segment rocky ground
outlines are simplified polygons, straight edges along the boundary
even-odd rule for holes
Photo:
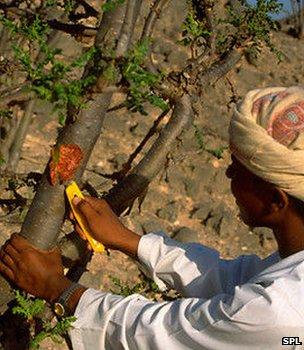
[[[125,224],[139,234],[162,230],[172,237],[183,242],[195,241],[218,249],[223,258],[232,258],[241,254],[257,254],[264,257],[277,248],[272,233],[265,229],[249,229],[238,218],[238,211],[231,193],[229,180],[225,176],[225,170],[230,161],[230,153],[225,149],[222,160],[217,158],[209,152],[200,150],[199,141],[195,134],[195,128],[191,126],[184,134],[183,140],[170,156],[169,166],[152,182],[140,212],[136,204],[129,216],[122,219]],[[231,97],[230,82],[234,86],[236,93],[241,96],[252,88],[280,85],[288,86],[302,83],[304,71],[302,60],[304,53],[304,44],[288,35],[285,26],[281,32],[274,34],[273,39],[276,45],[285,55],[284,61],[279,65],[273,55],[266,51],[260,58],[255,66],[244,60],[229,74],[228,79],[219,80],[215,87],[210,88],[198,105],[199,116],[195,121],[196,128],[201,132],[208,149],[214,150],[227,146],[228,136],[227,132],[232,110],[229,104]],[[83,177],[99,192],[107,190],[111,185],[111,181],[104,178],[101,173],[110,173],[119,169],[147,132],[158,114],[157,110],[149,109],[149,116],[129,113],[125,110],[109,113],[105,121],[104,127]],[[49,156],[50,147],[54,141],[58,126],[57,120],[49,114],[51,107],[42,102],[37,105],[29,134],[26,139],[17,173],[27,173],[31,171],[42,172]],[[113,288],[110,276],[114,276],[131,285],[137,282],[139,272],[136,264],[128,258],[117,252],[111,252],[111,256],[95,255],[80,281],[86,286],[106,290]],[[172,9],[168,8],[164,16],[170,23],[161,20],[158,29],[158,35],[153,46],[154,58],[166,69],[181,65],[187,57],[183,49],[177,50],[175,31],[179,22],[177,18],[170,15]],[[0,217],[1,243],[13,232],[19,230],[24,213],[15,212],[7,216],[3,208]],[[67,55],[74,58],[79,52],[81,46],[67,36],[63,36],[61,44]],[[7,194],[5,190],[6,182],[2,178],[1,189],[4,198]],[[44,348],[65,348],[65,346],[54,346],[46,341]],[[114,96],[113,105],[117,104],[122,97],[118,94]],[[30,198],[32,193],[20,188],[21,193]],[[184,16],[181,6],[176,12],[176,16]],[[69,227],[65,226],[64,231],[68,231]]]

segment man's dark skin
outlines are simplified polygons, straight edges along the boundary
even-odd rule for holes
[[[232,162],[226,172],[227,177],[231,179],[231,189],[240,210],[240,216],[247,225],[254,227],[268,227],[272,229],[277,242],[281,259],[304,249],[304,218],[296,207],[294,199],[279,188],[258,178],[245,168],[233,155]],[[71,282],[64,275],[60,253],[58,249],[47,251],[39,250],[31,245],[21,236],[14,234],[0,250],[0,272],[17,286],[29,293],[52,303],[57,300],[64,290],[70,286]],[[85,200],[74,199],[80,211],[87,221],[93,238],[101,242],[109,249],[118,250],[136,259],[140,236],[124,227],[107,203],[103,200],[86,196]],[[83,287],[75,292],[69,300],[69,308],[74,311],[82,295],[87,289]],[[76,230],[84,239],[84,234],[76,223]]]

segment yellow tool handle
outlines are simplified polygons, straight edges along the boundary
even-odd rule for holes
[[[66,188],[66,194],[74,215],[74,216],[85,235],[90,244],[92,248],[95,252],[104,252],[105,248],[101,243],[92,238],[89,232],[89,228],[87,226],[85,221],[81,216],[81,215],[75,206],[72,201],[75,196],[79,197],[79,198],[83,199],[84,197],[78,186],[75,181],[72,181]]]

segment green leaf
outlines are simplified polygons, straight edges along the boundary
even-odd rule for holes
[[[43,311],[45,307],[45,303],[44,301],[40,299],[36,299],[29,297],[28,297],[24,294],[20,293],[17,289],[15,292],[15,297],[17,304],[17,305],[12,308],[12,312],[13,314],[17,314],[29,320],[33,319],[34,317],[43,312]]]
[[[13,112],[12,111],[7,109],[2,109],[4,110],[0,110],[0,118],[6,118],[11,119],[13,114]]]
[[[2,155],[0,153],[0,166],[4,165],[6,162]]]
[[[199,128],[196,124],[193,124],[194,130],[195,131],[194,134],[196,141],[200,150],[204,150],[205,148],[205,143],[204,139],[203,134]]]
[[[228,149],[228,146],[221,146],[221,147],[214,149],[207,149],[205,150],[214,156],[218,159],[222,159],[223,158],[223,154],[226,149]]]
[[[101,6],[103,12],[106,12],[113,11],[120,5],[124,4],[125,2],[125,0],[107,0],[107,2]]]

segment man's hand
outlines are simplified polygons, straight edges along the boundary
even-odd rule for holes
[[[104,244],[107,248],[119,250],[133,257],[136,257],[140,236],[129,230],[121,223],[119,219],[105,200],[99,199],[92,197],[86,197],[82,200],[76,197],[74,197],[73,202],[79,212],[86,221],[91,234],[94,239]],[[76,222],[75,227],[76,232],[85,240],[85,236],[78,224]],[[70,216],[72,220],[73,218],[72,212]]]
[[[33,295],[44,299],[50,302],[54,302],[71,283],[64,275],[60,252],[57,248],[50,251],[46,251],[40,250],[28,243],[28,241],[19,235],[13,234],[11,238],[5,243],[0,252],[0,272],[20,288]]]

